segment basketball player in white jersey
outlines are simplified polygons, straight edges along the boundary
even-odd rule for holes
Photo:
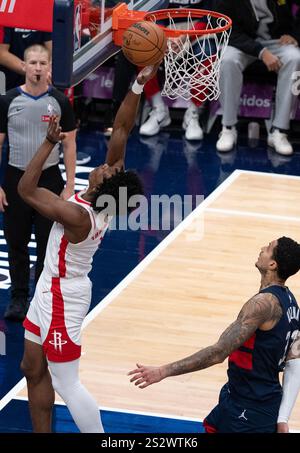
[[[91,268],[92,258],[99,245],[108,226],[109,220],[108,215],[97,206],[100,195],[112,195],[118,204],[119,187],[127,186],[128,197],[142,193],[142,188],[138,176],[133,172],[123,171],[126,144],[130,131],[134,125],[137,109],[144,84],[156,73],[159,63],[153,67],[144,68],[139,74],[117,113],[105,163],[92,171],[89,176],[89,184],[87,189],[65,201],[50,191],[37,185],[45,162],[56,143],[64,138],[57,117],[51,117],[46,138],[29,164],[18,186],[19,195],[37,211],[55,222],[49,237],[43,271],[37,285],[35,294],[24,322],[25,332],[25,349],[21,367],[27,380],[29,404],[34,432],[51,432],[51,416],[55,390],[65,402],[76,424],[81,432],[104,432],[97,403],[80,382],[78,370],[81,352],[80,335],[81,327],[91,301],[91,283],[88,277]]]

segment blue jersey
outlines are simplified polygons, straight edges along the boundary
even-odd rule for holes
[[[228,388],[232,397],[237,400],[247,402],[248,406],[260,404],[280,405],[282,394],[282,388],[279,381],[279,372],[283,370],[285,363],[287,353],[291,344],[297,335],[300,326],[299,321],[299,308],[295,298],[288,288],[277,285],[273,285],[260,291],[260,293],[270,293],[274,295],[280,303],[283,313],[279,321],[274,328],[268,331],[257,329],[251,338],[229,356],[228,381]]]

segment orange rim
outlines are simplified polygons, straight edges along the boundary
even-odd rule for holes
[[[223,27],[209,28],[211,29],[187,30],[182,29],[178,30],[174,29],[170,29],[157,23],[164,31],[168,37],[175,37],[179,36],[183,34],[194,35],[200,35],[217,34],[226,31],[231,28],[232,24],[232,20],[227,16],[223,14],[217,12],[206,10],[202,10],[186,8],[180,8],[178,9],[166,9],[155,11],[150,12],[145,15],[143,20],[154,21],[162,20],[171,17],[172,19],[181,18],[186,18],[190,15],[194,19],[201,19],[206,18],[208,15],[217,19],[224,19],[227,23]]]

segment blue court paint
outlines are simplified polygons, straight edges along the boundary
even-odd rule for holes
[[[192,421],[145,415],[104,410],[100,412],[105,432],[110,433],[199,433],[203,432],[203,426],[201,422]],[[19,400],[12,400],[10,404],[2,411],[5,416],[6,422],[0,421],[0,432],[32,432],[32,430],[27,401]],[[79,432],[67,408],[63,405],[55,405],[54,409],[53,424],[53,431],[59,433],[74,433]]]

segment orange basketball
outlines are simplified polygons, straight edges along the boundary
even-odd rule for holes
[[[153,65],[163,58],[167,44],[167,40],[164,32],[161,27],[152,22],[144,21],[135,23],[124,32],[122,50],[126,58],[132,63],[138,66],[142,66]]]

